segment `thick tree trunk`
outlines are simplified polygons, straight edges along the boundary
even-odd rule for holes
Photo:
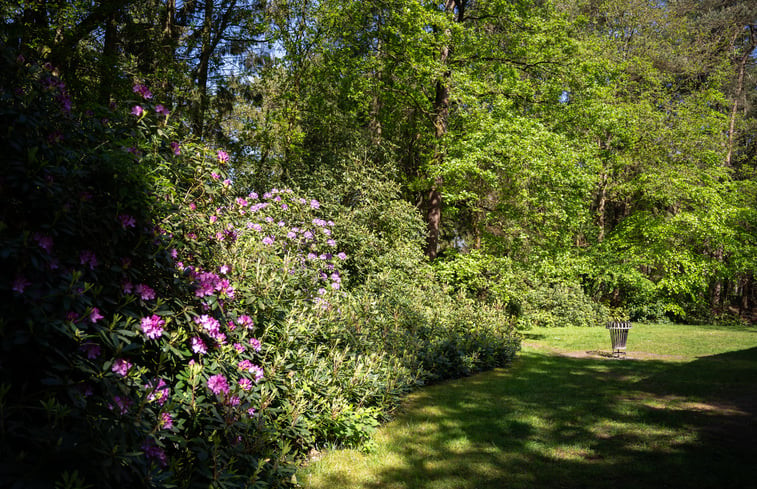
[[[451,71],[447,68],[436,81],[434,101],[433,105],[435,146],[433,165],[437,167],[443,163],[445,156],[445,151],[443,139],[447,135],[448,127],[450,96],[450,85]],[[435,177],[427,198],[427,224],[428,228],[426,254],[432,261],[438,255],[441,221],[443,177]],[[448,13],[456,12],[456,21],[462,21],[465,1],[455,0],[446,0],[445,9]],[[451,49],[448,43],[442,46],[439,59],[441,66],[446,67]],[[449,42],[450,32],[446,30],[445,34]]]
[[[115,9],[109,16],[105,23],[103,51],[100,63],[100,71],[99,102],[103,105],[107,105],[110,101],[113,89],[112,83],[113,79],[112,75],[115,65],[116,60],[117,26],[117,14]]]

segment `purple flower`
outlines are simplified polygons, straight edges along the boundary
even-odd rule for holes
[[[312,232],[308,231],[307,231],[302,235],[308,240],[314,239],[313,238],[313,236]]]
[[[327,244],[332,247],[335,247],[336,245],[336,244],[335,240],[331,239],[329,239],[328,241],[327,239]]]
[[[319,209],[320,205],[320,203],[316,200],[314,199],[310,201],[310,207],[313,209]]]
[[[162,413],[161,414],[160,425],[162,429],[171,430],[173,427],[173,420],[169,412],[164,412]]]
[[[245,346],[239,343],[234,343],[233,346],[235,350],[239,353],[242,353],[247,350],[246,349]],[[230,323],[231,326],[233,326],[233,323]]]
[[[154,314],[150,317],[145,317],[141,319],[141,328],[144,334],[150,339],[156,339],[162,336],[163,330],[163,326],[165,326],[165,321],[159,316]]]
[[[238,382],[239,385],[241,389],[245,391],[249,391],[252,387],[252,382],[247,378],[240,378]]]
[[[128,374],[128,372],[133,365],[128,361],[122,358],[117,358],[114,362],[111,370],[116,373],[124,377]]]
[[[250,346],[256,351],[259,352],[261,349],[261,343],[258,339],[254,338],[250,338],[249,341]]]
[[[144,116],[142,115],[146,112],[144,110],[141,106],[137,105],[136,105],[132,108],[131,113],[131,114],[136,116],[139,117]]]
[[[237,318],[237,324],[238,324],[247,328],[248,329],[252,329],[252,328],[254,324],[252,319],[247,315],[242,315]]]
[[[212,337],[217,337],[220,333],[220,325],[219,321],[211,316],[205,315],[193,318],[196,323],[204,328]]]
[[[231,185],[231,180],[229,179],[224,179],[222,183],[224,187],[228,187],[227,188]]]
[[[135,218],[127,214],[122,214],[118,216],[119,221],[121,222],[122,228],[126,229],[127,228],[134,228],[136,224]]]
[[[208,378],[207,385],[208,387],[213,393],[218,394],[222,393],[227,394],[229,393],[229,387],[226,379],[222,374],[218,374],[212,376]]]
[[[152,439],[148,439],[144,443],[141,448],[142,448],[147,458],[153,460],[157,460],[160,465],[164,467],[167,466],[167,457],[164,450],[156,445]]]
[[[263,378],[264,374],[263,369],[260,367],[256,365],[252,365],[249,370],[250,373],[253,373],[255,382],[257,382]]]
[[[100,314],[100,310],[96,307],[93,307],[89,317],[90,322],[95,323],[97,323],[99,320],[104,318],[104,316]]]
[[[169,110],[162,105],[163,104],[158,104],[157,106],[156,104],[155,111],[158,113],[167,116],[170,114]]]
[[[344,252],[341,252],[337,254],[337,257],[341,260],[346,260],[347,256]]]
[[[207,353],[207,349],[205,344],[204,343],[201,338],[197,337],[193,337],[191,340],[191,344],[192,350],[196,353],[202,354],[206,354]]]
[[[80,346],[79,350],[85,353],[88,359],[95,359],[101,354],[101,349],[99,345],[95,343],[91,342],[87,342]]]
[[[90,269],[94,269],[98,264],[97,259],[95,255],[91,250],[85,250],[80,253],[80,264],[85,265],[89,265]]]
[[[124,294],[128,294],[132,293],[133,289],[133,285],[131,282],[127,281],[123,283],[122,288]]]
[[[12,290],[21,294],[23,293],[25,288],[32,284],[27,279],[22,276],[17,276],[13,282],[12,286]]]
[[[180,155],[180,146],[178,142],[171,142],[170,145],[172,152],[173,150],[174,155]]]
[[[120,414],[126,414],[133,403],[132,399],[124,398],[120,397],[122,396],[115,395],[113,400]],[[109,409],[113,410],[114,406],[109,404]]]
[[[34,239],[40,247],[48,253],[51,253],[53,245],[53,241],[51,237],[44,235],[40,233],[34,233]]]
[[[250,407],[247,411],[249,417],[253,417],[256,413],[256,410],[254,408]]]
[[[228,161],[229,157],[228,153],[222,150],[218,150],[217,154],[219,162],[224,163]]]
[[[166,383],[163,379],[158,379],[157,385],[154,386],[152,381],[145,385],[145,390],[146,388],[149,392],[147,397],[148,401],[156,401],[159,405],[163,406],[170,394],[170,389]]]
[[[139,295],[142,300],[150,300],[155,299],[156,295],[154,290],[150,287],[144,284],[138,284],[135,288],[136,294]]]
[[[263,238],[262,243],[265,245],[270,245],[274,243],[274,238],[271,236],[265,236],[267,237]]]
[[[138,94],[140,95],[145,99],[151,99],[153,96],[150,90],[143,84],[136,84],[133,88],[133,92]]]

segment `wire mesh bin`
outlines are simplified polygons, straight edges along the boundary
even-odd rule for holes
[[[609,329],[611,338],[613,354],[614,357],[625,357],[626,353],[626,347],[628,332],[631,327],[631,321],[609,321],[606,328]]]

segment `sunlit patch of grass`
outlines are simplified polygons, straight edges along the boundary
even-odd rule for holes
[[[647,325],[631,331],[654,358],[623,361],[602,357],[571,357],[558,353],[600,347],[589,342],[610,341],[606,329],[577,329],[577,338],[564,338],[569,329],[542,332],[510,367],[425,388],[408,397],[403,413],[375,434],[376,450],[368,455],[354,450],[332,451],[297,474],[306,488],[417,489],[562,488],[647,487],[755,487],[751,467],[757,458],[757,330]]]

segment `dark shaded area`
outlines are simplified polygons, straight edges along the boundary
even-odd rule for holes
[[[430,388],[412,404],[400,421],[420,428],[405,439],[396,439],[396,450],[409,464],[380,473],[380,481],[367,487],[428,488],[432,487],[487,488],[752,488],[757,487],[754,469],[757,455],[757,349],[752,349],[706,357],[684,364],[649,361],[618,361],[525,353],[509,370],[500,370]],[[330,481],[330,487],[344,487],[349,480],[340,474]],[[444,429],[431,431],[421,428],[426,420]],[[456,450],[456,440],[468,440],[464,450]]]

